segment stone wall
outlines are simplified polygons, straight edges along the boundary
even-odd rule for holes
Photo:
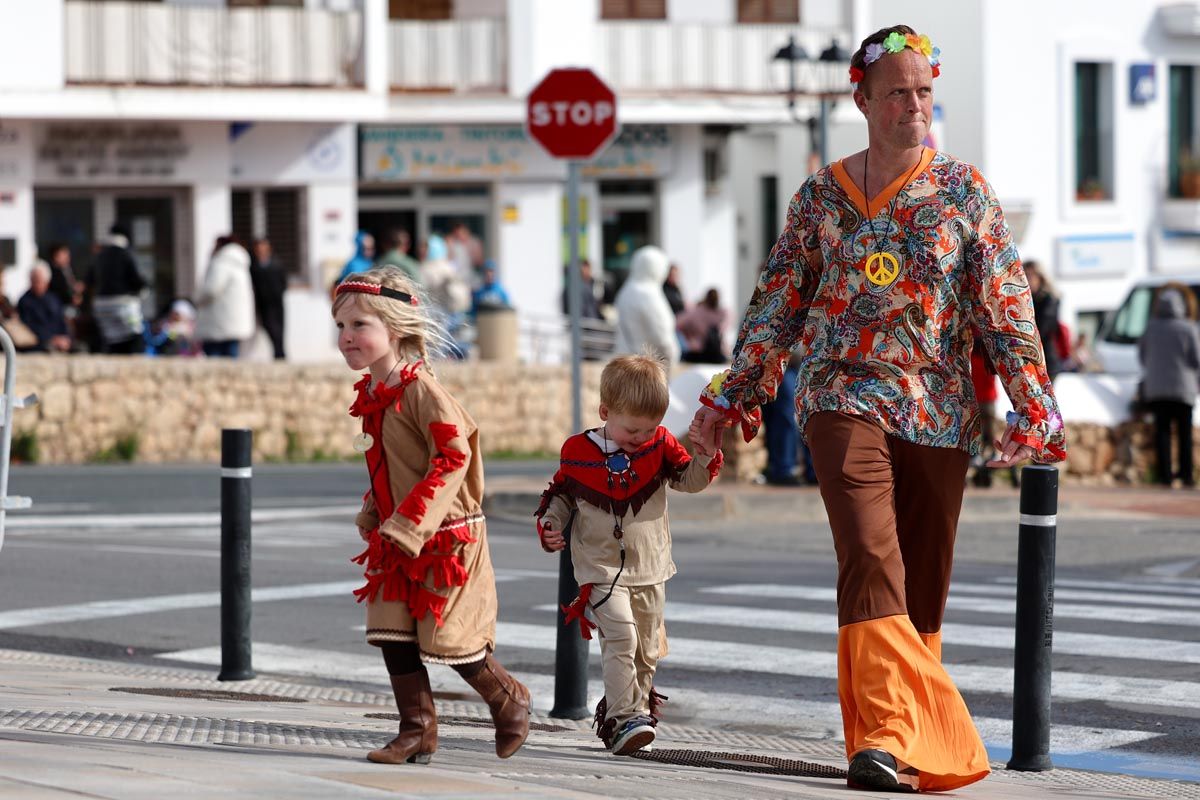
[[[37,392],[41,402],[35,408],[14,410],[14,433],[33,432],[42,463],[79,463],[110,457],[115,448],[136,438],[136,459],[145,462],[218,461],[221,429],[227,426],[253,428],[255,460],[355,458],[350,443],[359,426],[347,414],[357,376],[342,365],[255,364],[221,360],[35,356],[21,355],[17,369],[17,396]],[[555,454],[571,429],[570,374],[567,366],[531,366],[474,362],[438,364],[438,376],[478,421],[486,454]],[[1148,479],[1153,459],[1151,425],[1132,420],[1113,428],[1084,423],[1068,424],[1070,458],[1065,467],[1066,477],[1093,483],[1139,482]],[[726,439],[727,479],[750,480],[766,463],[761,438],[747,445],[732,430]],[[584,364],[584,425],[595,424],[598,401],[599,364]]]

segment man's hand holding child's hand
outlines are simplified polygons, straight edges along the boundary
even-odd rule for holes
[[[547,552],[555,552],[564,549],[565,545],[565,541],[562,533],[552,530],[550,523],[547,522],[542,524],[539,530],[539,536],[543,550]]]

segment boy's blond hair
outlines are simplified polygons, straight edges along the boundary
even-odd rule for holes
[[[603,368],[600,381],[600,400],[611,412],[661,420],[669,407],[669,389],[665,367],[659,359],[648,355],[627,355],[614,358]]]

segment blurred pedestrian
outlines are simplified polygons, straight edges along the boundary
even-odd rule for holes
[[[254,296],[250,272],[250,254],[233,236],[225,235],[217,239],[196,300],[197,314],[196,335],[202,342],[202,348],[205,356],[237,358],[240,351],[240,342],[251,339],[256,329]]]
[[[668,271],[667,277],[663,285],[663,292],[673,312],[677,317],[684,312],[686,307],[680,281],[681,271],[677,264],[671,264]]]
[[[147,285],[128,249],[130,240],[129,231],[122,223],[116,223],[110,229],[108,240],[94,259],[88,280],[88,291],[92,297],[92,313],[99,332],[100,344],[104,352],[115,354],[137,354],[145,351],[144,322],[140,293]]]
[[[985,488],[992,486],[992,473],[985,463],[993,457],[992,445],[996,437],[996,404],[998,399],[997,374],[983,344],[982,336],[977,327],[973,326],[973,345],[971,353],[971,375],[972,383],[980,411],[982,444],[980,453],[972,457],[971,462],[974,468],[972,479],[974,486]]]
[[[468,344],[465,340],[465,314],[471,307],[471,292],[469,284],[462,278],[449,258],[449,252],[446,241],[441,236],[433,235],[428,239],[426,260],[421,264],[421,283],[431,305],[431,313],[436,324],[440,325],[447,339],[454,345],[450,352],[435,352],[436,355],[462,360],[466,358]]]
[[[476,313],[480,308],[511,308],[511,303],[507,292],[500,283],[495,262],[490,259],[484,261],[482,271],[481,284],[472,294],[472,314]]]
[[[691,363],[723,363],[728,361],[724,340],[729,323],[729,311],[721,307],[718,288],[710,288],[701,301],[677,316],[677,328],[683,339],[683,361]]]
[[[284,335],[285,327],[285,308],[284,299],[288,281],[287,274],[275,258],[270,241],[265,238],[260,238],[254,243],[250,269],[251,281],[254,294],[256,312],[261,326],[271,340],[276,361],[285,359]]]
[[[481,267],[484,259],[482,243],[479,238],[475,236],[465,222],[460,220],[453,223],[449,232],[445,237],[449,260],[454,266],[458,275],[469,287],[475,283],[475,271]]]
[[[71,252],[68,246],[64,244],[55,244],[49,250],[49,266],[51,274],[49,291],[58,297],[62,303],[67,317],[72,316],[69,310],[78,307],[82,299],[83,286],[77,279],[71,266]]]
[[[1169,487],[1177,476],[1188,489],[1195,486],[1193,466],[1193,408],[1196,400],[1200,370],[1200,338],[1194,317],[1196,299],[1188,286],[1174,282],[1161,288],[1157,293],[1152,316],[1143,335],[1138,341],[1138,356],[1143,368],[1143,396],[1154,416],[1155,444],[1158,483]],[[1171,425],[1175,427],[1179,463],[1178,473],[1173,470],[1171,452]]]
[[[72,342],[65,317],[63,304],[59,297],[50,290],[51,282],[51,269],[47,263],[39,259],[30,272],[30,289],[18,300],[17,308],[20,319],[37,337],[37,350],[45,352],[69,352],[72,348]]]
[[[1060,299],[1056,288],[1043,271],[1038,261],[1031,260],[1023,263],[1033,301],[1035,320],[1045,357],[1047,372],[1052,380],[1060,372],[1061,356],[1059,313]]]
[[[616,352],[620,354],[641,354],[648,351],[662,360],[670,367],[680,361],[680,347],[675,331],[675,317],[662,290],[669,266],[666,254],[656,246],[644,246],[635,251],[631,259],[630,275],[616,296],[617,326]]]
[[[354,254],[344,266],[335,283],[335,287],[345,279],[350,274],[367,271],[372,268],[376,252],[375,239],[370,233],[360,230],[355,237],[354,243],[355,247]]]
[[[399,229],[394,229],[388,232],[385,244],[385,253],[373,264],[376,268],[386,266],[394,266],[401,270],[409,279],[419,286],[421,285],[421,267],[419,262],[410,255],[411,245],[411,236],[407,230]]]
[[[800,486],[802,482],[796,473],[800,439],[796,411],[797,382],[801,357],[793,352],[783,372],[774,399],[762,405],[762,411],[767,457],[767,466],[764,472],[765,483],[778,486]]]

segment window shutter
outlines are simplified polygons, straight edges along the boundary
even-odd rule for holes
[[[452,0],[389,0],[389,19],[426,20],[440,20],[451,19],[453,15]]]

